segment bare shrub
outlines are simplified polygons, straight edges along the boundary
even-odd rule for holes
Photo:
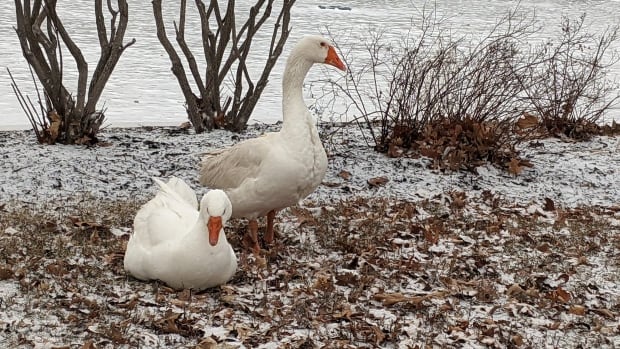
[[[203,79],[194,55],[185,40],[186,0],[181,0],[179,22],[174,23],[176,40],[185,58],[198,93],[194,93],[186,75],[184,66],[180,56],[166,35],[160,0],[152,0],[153,9],[157,27],[158,38],[168,54],[172,63],[172,70],[178,81],[185,98],[189,119],[197,133],[219,127],[237,131],[245,129],[247,122],[267,83],[269,75],[281,53],[290,31],[289,24],[290,12],[295,0],[284,0],[273,29],[268,55],[261,74],[257,81],[253,81],[248,70],[247,61],[250,52],[252,41],[263,25],[270,16],[274,6],[274,0],[259,0],[251,7],[247,20],[238,28],[234,0],[229,0],[223,13],[217,1],[210,1],[208,7],[200,0],[195,1],[200,16],[204,57],[206,61],[206,71]],[[221,88],[229,74],[233,75],[234,91],[232,96],[228,96],[222,105]]]
[[[88,65],[80,49],[71,38],[56,12],[56,0],[35,0],[32,4],[28,1],[15,0],[17,23],[15,30],[18,36],[23,54],[43,88],[43,97],[37,89],[38,105],[36,108],[29,98],[24,97],[13,79],[13,88],[34,129],[40,143],[53,144],[57,142],[65,144],[74,144],[93,143],[97,141],[96,136],[104,119],[104,112],[96,109],[97,103],[112,72],[125,49],[134,43],[135,39],[124,45],[123,41],[128,19],[128,6],[126,0],[117,0],[118,10],[113,9],[111,0],[107,0],[107,7],[111,14],[110,31],[108,35],[102,8],[102,0],[95,0],[96,23],[101,53],[98,63],[88,84]],[[76,97],[67,89],[64,80],[64,65],[61,41],[71,54],[76,63],[78,71],[77,93]]]
[[[402,41],[396,44],[380,43],[381,35],[374,35],[366,47],[371,62],[361,72],[375,82],[372,90],[364,92],[357,72],[349,76],[345,84],[337,84],[353,102],[352,103],[365,120],[365,129],[370,129],[377,150],[392,156],[402,156],[408,149],[432,158],[436,168],[471,169],[486,161],[503,166],[517,156],[514,146],[519,141],[513,137],[512,127],[514,120],[522,113],[524,106],[522,87],[515,75],[522,74],[523,56],[517,44],[536,30],[532,18],[519,16],[513,11],[498,21],[489,34],[476,43],[466,37],[455,37],[438,22],[432,12],[423,14],[421,23],[413,29]],[[368,100],[374,100],[370,106]]]
[[[372,138],[376,150],[394,157],[406,155],[422,155],[433,159],[433,168],[456,170],[473,170],[482,163],[489,162],[516,173],[529,162],[519,159],[516,145],[533,135],[540,136],[538,114],[542,118],[544,126],[554,134],[559,132],[572,137],[584,132],[599,132],[598,120],[613,104],[618,97],[608,98],[614,87],[605,78],[605,69],[618,60],[615,55],[605,61],[605,54],[617,36],[617,28],[609,29],[597,39],[583,31],[583,17],[575,23],[565,20],[559,42],[551,40],[541,47],[530,45],[539,29],[534,15],[521,15],[515,8],[497,22],[483,38],[457,37],[435,17],[434,11],[422,13],[421,20],[398,43],[385,42],[381,32],[373,31],[365,45],[368,63],[362,66],[346,63],[352,70],[345,80],[331,81],[332,95],[345,97],[348,106],[344,113],[360,115],[353,120]],[[609,134],[619,127],[613,125],[602,130]]]
[[[529,57],[528,74],[530,78],[523,85],[531,106],[530,113],[539,118],[543,129],[551,135],[582,139],[587,139],[594,134],[598,134],[603,130],[600,126],[601,117],[619,100],[618,84],[608,80],[606,75],[608,68],[619,61],[618,52],[610,52],[611,45],[618,40],[619,26],[609,27],[602,33],[598,35],[588,32],[588,27],[584,25],[585,14],[575,20],[563,18],[560,37],[548,40],[538,47],[534,54]]]

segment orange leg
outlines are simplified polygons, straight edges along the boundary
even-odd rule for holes
[[[259,254],[260,252],[260,247],[258,241],[258,223],[256,219],[253,219],[248,221],[250,240],[251,238],[251,242],[253,245],[253,250],[255,254]]]
[[[276,210],[272,210],[268,212],[267,217],[267,225],[266,232],[264,238],[264,239],[267,244],[271,244],[274,240],[274,230],[273,232],[274,226],[274,219],[276,214]]]

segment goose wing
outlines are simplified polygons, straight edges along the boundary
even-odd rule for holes
[[[271,145],[275,139],[272,134],[258,138],[250,139],[237,144],[229,148],[207,154],[202,160],[199,178],[201,185],[212,188],[223,189],[225,190],[239,187],[246,179],[258,177],[261,169],[269,158]]]

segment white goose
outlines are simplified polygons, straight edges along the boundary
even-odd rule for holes
[[[306,75],[314,63],[325,63],[346,71],[331,42],[319,36],[308,36],[300,40],[289,55],[283,77],[282,105],[283,123],[281,130],[261,137],[243,141],[227,149],[208,154],[203,158],[200,173],[200,183],[205,186],[224,190],[231,200],[233,207],[232,217],[249,219],[250,238],[256,252],[260,251],[257,234],[258,228],[257,218],[267,215],[267,228],[264,239],[268,244],[273,241],[273,220],[277,211],[296,204],[316,189],[324,177],[327,166],[327,157],[311,114],[304,101],[302,87]]]
[[[195,192],[182,180],[172,177],[167,184],[156,178],[152,179],[161,187],[156,196],[139,209],[134,220],[134,232],[128,242],[124,260],[124,268],[133,276],[142,280],[159,279],[175,289],[190,288],[200,290],[222,284],[230,280],[236,271],[237,265],[236,256],[222,229],[232,212],[231,202],[222,190],[211,190],[202,197],[199,211]]]

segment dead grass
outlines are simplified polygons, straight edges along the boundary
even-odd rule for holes
[[[620,207],[564,209],[549,201],[524,207],[507,203],[487,193],[475,198],[454,191],[431,200],[416,202],[355,198],[344,201],[291,208],[280,216],[279,241],[265,254],[266,264],[240,248],[245,222],[231,221],[227,234],[239,256],[239,270],[229,284],[205,292],[175,291],[155,282],[145,283],[127,277],[121,264],[127,237],[111,234],[130,226],[139,202],[107,203],[94,200],[67,212],[54,207],[42,207],[36,210],[3,208],[0,218],[0,281],[9,290],[2,294],[0,327],[6,340],[2,345],[29,347],[41,342],[62,348],[85,344],[85,348],[162,346],[254,348],[273,341],[283,348],[419,347],[432,346],[455,348],[466,344],[496,347],[610,347],[618,346],[620,302],[617,292],[620,265],[618,236]]]

